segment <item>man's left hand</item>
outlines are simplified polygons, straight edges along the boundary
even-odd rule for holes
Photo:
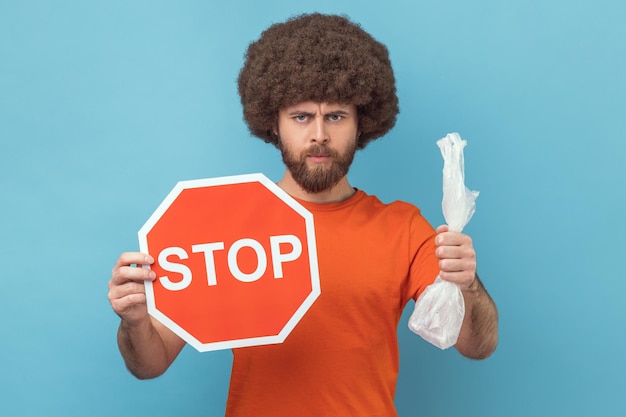
[[[440,277],[445,280],[458,284],[462,290],[469,289],[476,280],[476,254],[473,245],[472,240],[469,236],[462,233],[449,231],[448,225],[443,225],[436,228],[437,236],[435,242],[437,247],[436,251],[436,255],[439,260],[440,273]]]

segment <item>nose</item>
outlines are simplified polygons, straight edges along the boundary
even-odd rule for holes
[[[327,127],[323,115],[316,117],[313,126],[312,138],[311,138],[313,142],[320,143],[325,143],[329,141],[329,135],[328,137]]]

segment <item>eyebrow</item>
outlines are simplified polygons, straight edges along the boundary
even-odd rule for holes
[[[349,115],[350,113],[350,112],[345,110],[339,109],[337,110],[335,110],[328,113],[326,114],[334,114],[345,115]]]
[[[315,112],[311,112],[304,110],[297,110],[297,109],[288,113],[289,116],[302,115],[312,116],[316,114]],[[350,112],[345,110],[339,109],[337,109],[324,114],[325,115],[350,115]]]

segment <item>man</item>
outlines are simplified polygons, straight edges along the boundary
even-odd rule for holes
[[[283,344],[234,349],[234,359],[226,415],[235,416],[396,416],[393,402],[399,363],[396,330],[402,311],[410,299],[416,299],[437,275],[461,286],[466,306],[466,314],[456,348],[468,358],[487,358],[497,345],[497,309],[476,274],[475,252],[470,237],[449,231],[445,225],[434,231],[414,206],[401,202],[382,204],[378,199],[352,187],[346,175],[356,151],[393,128],[398,111],[394,77],[386,48],[355,24],[343,17],[316,14],[300,16],[270,27],[249,48],[237,82],[249,131],[280,149],[287,170],[278,185],[312,212],[315,218],[317,249],[322,293]],[[113,309],[122,318],[118,334],[118,345],[129,370],[138,378],[153,378],[165,372],[185,344],[181,339],[147,314],[143,280],[155,280],[154,272],[133,266],[154,263],[151,255],[133,252],[121,254],[111,274],[109,298]]]

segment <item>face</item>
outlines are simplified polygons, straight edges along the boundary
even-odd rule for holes
[[[306,191],[310,193],[318,193],[329,189],[338,183],[347,173],[355,154],[358,135],[358,122],[356,106],[349,105],[309,102],[304,102],[280,110],[278,117],[278,127],[276,132],[279,137],[279,147],[285,164],[295,181]]]

